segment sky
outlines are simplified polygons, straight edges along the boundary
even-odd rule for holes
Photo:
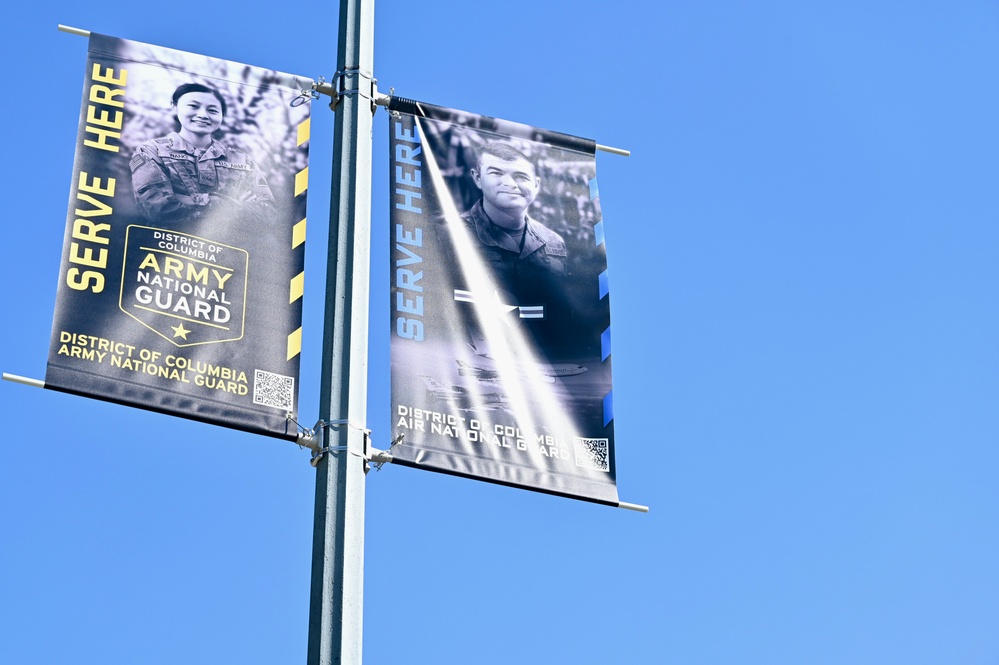
[[[997,162],[999,151],[999,6],[996,2],[788,1],[477,3],[380,1],[375,10],[375,73],[382,91],[573,134],[632,151],[631,158],[598,153],[597,166],[610,274],[618,489],[622,500],[652,507],[644,514],[388,465],[366,477],[364,659],[369,663],[768,664],[999,663],[999,298]],[[302,663],[306,659],[315,475],[307,452],[285,441],[5,382],[0,392],[0,660],[11,663]],[[336,71],[336,3],[214,2],[196,6],[53,0],[22,5],[0,25],[0,52],[10,74],[0,109],[4,145],[0,370],[44,378],[87,51],[87,39],[56,31],[59,24],[317,78]],[[333,115],[321,101],[313,106],[300,411],[306,421],[317,418]],[[375,446],[389,446],[388,114],[375,114],[368,420]]]

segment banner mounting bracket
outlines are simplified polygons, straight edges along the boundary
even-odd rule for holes
[[[377,449],[370,445],[371,430],[366,427],[352,422],[348,419],[341,419],[332,421],[319,420],[312,428],[300,432],[296,444],[314,451],[309,463],[314,467],[318,467],[319,462],[327,453],[342,452],[351,452],[348,446],[325,446],[325,428],[346,426],[361,432],[364,438],[364,445],[363,452],[360,456],[368,463],[373,462],[376,466],[376,470],[380,470],[382,464],[392,461],[392,457],[388,452]],[[401,442],[405,435],[400,435],[390,444],[390,449]]]
[[[373,113],[378,105],[387,106],[390,96],[379,94],[377,90],[377,79],[371,75],[363,72],[357,67],[349,67],[334,73],[332,81],[328,82],[322,77],[312,85],[312,90],[319,94],[324,94],[332,98],[330,108],[335,111],[342,97],[353,95],[369,100]],[[352,82],[354,87],[348,88],[348,79],[358,79]],[[369,85],[365,86],[361,80],[366,79]]]
[[[402,443],[405,435],[404,433],[396,437],[391,443],[388,450],[381,450],[368,446],[366,452],[366,458],[374,467],[376,471],[380,471],[382,466],[387,463],[391,463],[394,458],[391,454],[391,449]]]

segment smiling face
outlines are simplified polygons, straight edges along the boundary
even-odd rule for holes
[[[523,216],[528,208],[538,195],[541,180],[536,175],[532,163],[523,157],[516,157],[510,161],[489,153],[482,153],[477,168],[472,170],[473,181],[482,191],[484,205],[500,210],[512,216]]]
[[[213,93],[196,91],[184,94],[179,97],[175,105],[176,114],[181,126],[180,135],[188,140],[208,137],[221,126],[224,116],[222,106],[218,98]]]

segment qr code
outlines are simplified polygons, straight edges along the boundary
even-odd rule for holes
[[[606,438],[577,438],[574,439],[574,446],[576,462],[577,466],[605,472],[609,472],[609,440]]]
[[[294,397],[294,378],[264,371],[257,369],[254,376],[253,403],[284,410],[289,412],[293,411]]]

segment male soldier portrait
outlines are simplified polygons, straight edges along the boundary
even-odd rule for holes
[[[273,202],[274,198],[261,172],[248,156],[213,137],[221,127],[227,114],[227,105],[221,94],[212,88],[194,82],[178,86],[172,96],[171,107],[180,129],[163,137],[146,141],[137,147],[130,162],[133,190],[139,209],[152,222],[164,222],[198,220],[211,211],[240,220],[258,220],[263,216],[262,206]]]
[[[463,232],[456,233],[443,218],[437,228],[437,236],[442,245],[437,268],[447,276],[430,281],[445,288],[433,297],[449,301],[462,320],[469,343],[478,354],[488,354],[486,328],[513,333],[518,330],[537,345],[536,352],[557,356],[567,340],[572,339],[566,327],[571,324],[572,310],[567,293],[568,266],[566,245],[562,237],[531,216],[529,210],[541,191],[541,181],[534,162],[521,151],[506,143],[489,142],[477,148],[468,175],[481,197],[454,221]],[[481,275],[485,282],[476,282],[475,275]]]
[[[517,299],[510,305],[544,305],[564,286],[563,281],[566,275],[566,247],[562,237],[529,216],[528,210],[540,192],[541,180],[532,161],[517,149],[504,143],[490,142],[478,149],[474,167],[470,169],[472,180],[483,197],[460,217],[477,243],[482,261],[490,270],[498,288]]]

